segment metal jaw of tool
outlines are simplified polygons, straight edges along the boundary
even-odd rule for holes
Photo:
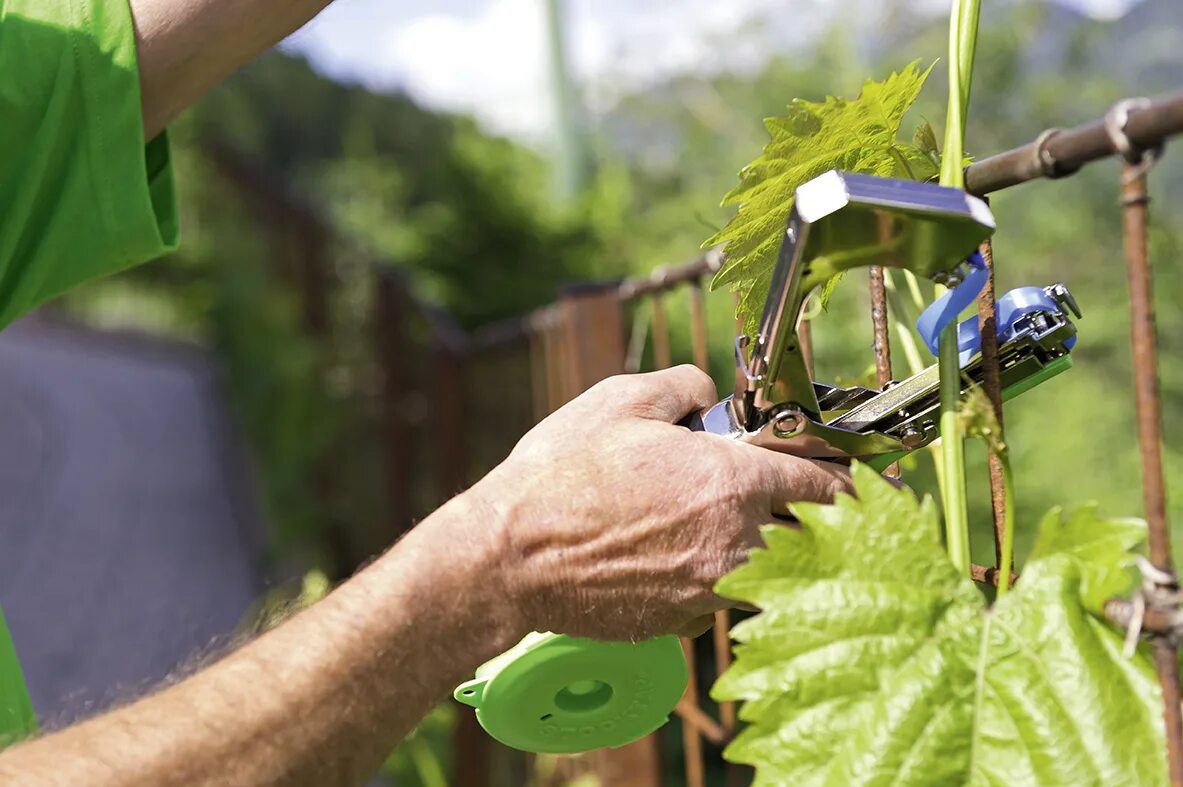
[[[690,428],[719,434],[798,456],[839,460],[858,459],[878,465],[929,443],[937,436],[939,381],[935,365],[882,391],[864,387],[837,387],[811,380],[796,331],[808,295],[817,286],[843,270],[876,264],[899,268],[953,286],[968,273],[962,262],[994,231],[993,217],[985,203],[959,190],[933,185],[830,171],[798,188],[758,331],[751,343],[745,335],[736,339],[736,393],[688,421]],[[1028,287],[1013,292],[999,302],[999,332],[1002,385],[1010,396],[1066,368],[1076,330],[1063,307],[1076,308],[1063,284],[1044,289]],[[960,326],[964,388],[981,381],[976,319]]]

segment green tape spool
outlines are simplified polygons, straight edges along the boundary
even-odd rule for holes
[[[480,725],[495,739],[512,748],[539,753],[576,753],[621,746],[639,739],[664,725],[686,689],[689,671],[678,637],[667,636],[636,643],[604,642],[549,633],[531,633],[516,646],[478,668],[475,677],[454,689],[455,700],[475,708]]]

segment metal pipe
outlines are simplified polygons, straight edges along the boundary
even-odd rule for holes
[[[1044,177],[1056,178],[1073,173],[1086,164],[1119,153],[1107,130],[1103,118],[1067,130],[1049,129],[1033,142],[978,161],[965,170],[966,191],[980,196],[1028,181]],[[1152,102],[1143,108],[1131,109],[1124,131],[1134,148],[1144,150],[1156,148],[1169,137],[1183,132],[1183,90]]]
[[[620,297],[624,300],[634,300],[645,295],[676,289],[682,285],[700,280],[707,276],[713,276],[722,266],[723,258],[721,250],[717,248],[709,251],[703,256],[685,264],[669,267],[659,267],[649,275],[630,278],[620,284]]]

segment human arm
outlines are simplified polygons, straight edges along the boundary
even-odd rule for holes
[[[212,785],[342,785],[358,783],[450,688],[532,629],[614,639],[639,639],[677,629],[723,605],[711,590],[715,579],[741,561],[758,539],[757,528],[792,500],[825,500],[847,485],[842,470],[675,427],[677,419],[712,402],[714,387],[701,371],[684,368],[606,381],[561,409],[529,433],[493,473],[425,520],[397,545],[319,603],[195,676],[127,707],[0,754],[0,782],[37,787]]]
[[[145,136],[152,139],[179,113],[239,68],[307,22],[328,4],[329,0],[293,0],[278,3],[267,0],[129,0],[134,21],[140,78]]]

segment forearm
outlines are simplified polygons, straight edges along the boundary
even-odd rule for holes
[[[524,632],[498,602],[496,584],[500,560],[492,525],[462,496],[435,514],[389,552],[320,603],[194,677],[135,704],[76,727],[17,747],[0,756],[0,783],[115,787],[185,785],[344,785],[361,783],[436,701],[478,665],[514,643]]]
[[[318,13],[331,0],[292,0],[278,3],[267,0],[130,0],[135,26],[146,137],[150,138],[161,130],[180,112],[243,65],[300,27]]]

